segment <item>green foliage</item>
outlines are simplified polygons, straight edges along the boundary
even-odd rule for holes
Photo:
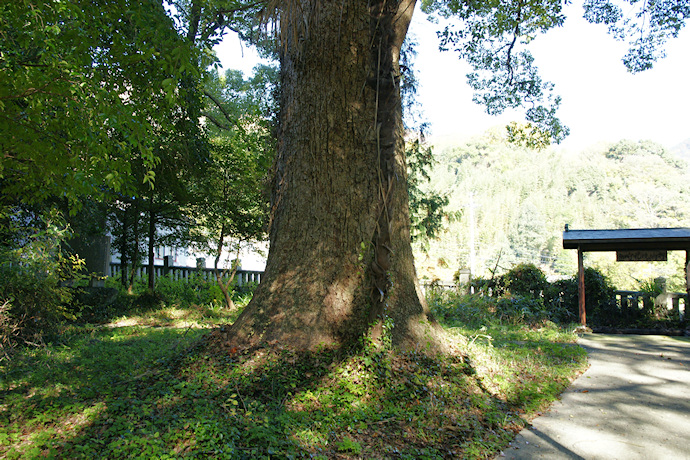
[[[184,308],[195,304],[199,305],[208,304],[222,305],[224,301],[222,292],[215,281],[206,281],[200,276],[193,276],[188,280],[173,280],[168,277],[162,277],[157,280],[156,292],[164,299],[166,299],[168,304],[178,305]]]
[[[472,277],[490,277],[493,272],[499,273],[521,263],[531,263],[541,268],[550,276],[571,274],[577,264],[575,251],[563,251],[561,242],[564,223],[569,223],[571,228],[633,228],[690,226],[690,179],[685,163],[659,145],[646,141],[624,141],[600,146],[575,154],[550,149],[537,151],[508,144],[501,130],[490,130],[482,136],[462,143],[436,147],[438,162],[429,174],[432,183],[441,190],[450,190],[448,212],[458,212],[471,198],[474,202],[475,270]],[[447,222],[448,232],[441,241],[429,241],[427,251],[430,260],[445,259],[453,270],[443,270],[437,266],[429,278],[451,279],[452,271],[469,266],[471,225],[470,218]],[[644,264],[620,264],[603,254],[588,253],[586,264],[604,272],[622,289],[636,289],[638,279],[649,277]],[[671,251],[668,264],[654,263],[654,272],[669,279],[672,286],[682,286],[683,254]]]
[[[655,279],[649,279],[640,281],[638,290],[652,297],[656,297],[663,292],[663,288],[661,284],[659,278]]]
[[[466,2],[435,0],[423,0],[422,11],[454,20],[439,33],[441,48],[454,51],[471,65],[474,71],[468,74],[468,83],[475,92],[473,100],[485,106],[488,114],[501,114],[507,109],[525,108],[526,125],[511,124],[507,127],[510,140],[525,146],[543,148],[552,141],[559,143],[569,134],[569,129],[555,116],[562,98],[553,94],[554,84],[542,80],[528,46],[537,36],[563,24],[565,20],[563,9],[565,3],[557,0],[542,0],[526,2],[503,0],[488,2]],[[690,14],[690,4],[668,0],[650,2],[624,1],[630,5],[625,9],[619,3],[606,0],[589,0],[584,2],[585,18],[592,23],[606,24],[611,34],[618,40],[629,40],[630,49],[622,61],[631,73],[650,69],[656,60],[664,56],[664,45],[669,38],[677,36]]]
[[[409,200],[409,209],[411,224],[411,238],[413,242],[418,242],[423,249],[429,240],[439,238],[446,222],[458,218],[459,213],[449,212],[447,208],[449,203],[448,194],[440,192],[436,187],[430,184],[430,172],[437,160],[434,156],[432,147],[425,140],[425,134],[429,126],[424,122],[416,96],[418,85],[415,74],[414,59],[417,55],[416,47],[418,43],[408,37],[403,44],[400,57],[401,81],[401,96],[403,107],[403,116],[406,132],[416,132],[416,139],[406,139],[405,146],[405,153],[407,168],[407,188]]]
[[[211,72],[205,92],[209,101],[203,113],[210,122],[210,159],[205,175],[194,184],[195,203],[191,208],[197,224],[192,230],[192,237],[197,247],[216,256],[215,268],[223,269],[220,258],[225,248],[238,253],[243,242],[250,242],[263,239],[268,217],[268,196],[265,192],[265,182],[273,158],[275,141],[272,128],[275,111],[275,93],[277,89],[277,73],[273,67],[259,66],[252,77],[246,80],[239,71],[229,71],[223,76]]]
[[[481,279],[472,280],[478,295],[459,295],[453,292],[435,291],[429,298],[429,304],[433,314],[443,322],[449,325],[474,328],[493,325],[521,325],[531,327],[541,325],[546,321],[565,326],[578,320],[578,290],[576,277],[556,281],[550,284],[541,270],[530,264],[524,264],[515,267],[505,274],[489,280]],[[624,319],[615,299],[614,288],[603,274],[589,266],[585,271],[586,305],[588,324],[595,326],[616,326]]]
[[[620,311],[616,303],[614,293],[615,288],[604,274],[592,268],[587,267],[584,274],[585,282],[585,303],[588,319],[588,323],[595,325],[617,324],[621,318]]]
[[[442,323],[451,326],[463,326],[472,329],[479,329],[497,321],[495,314],[496,310],[496,303],[494,299],[488,296],[470,295],[462,295],[449,291],[437,291],[432,294],[427,296],[427,301],[430,309],[434,316]]]
[[[58,213],[37,216],[36,225],[22,238],[11,245],[0,248],[0,304],[3,308],[0,312],[0,324],[3,324],[0,339],[1,348],[11,348],[18,343],[30,341],[41,341],[43,334],[54,330],[59,323],[67,319],[75,319],[79,312],[68,307],[73,297],[73,290],[66,285],[80,279],[84,261],[64,253],[62,246],[71,233]],[[21,222],[26,215],[21,213],[15,217]]]
[[[170,277],[165,276],[158,278],[155,291],[151,292],[147,286],[145,280],[139,280],[134,284],[132,293],[124,289],[118,279],[108,279],[108,285],[118,290],[121,298],[129,299],[128,306],[123,304],[121,313],[127,313],[129,308],[143,311],[167,306],[185,309],[196,306],[204,306],[214,309],[220,309],[225,308],[224,295],[215,280],[205,280],[201,275],[193,274],[187,279],[181,279],[175,280]],[[233,282],[230,286],[232,299],[242,308],[249,302],[258,284],[251,282],[239,285]]]
[[[508,1],[463,3],[451,1],[424,0],[421,8],[427,13],[437,13],[443,17],[457,19],[439,33],[442,49],[455,51],[473,67],[474,71],[467,75],[469,84],[475,92],[473,101],[483,105],[490,115],[502,114],[506,109],[526,107],[525,116],[533,133],[526,137],[528,145],[543,144],[543,139],[548,138],[559,144],[570,132],[555,115],[562,99],[552,94],[554,84],[542,80],[527,45],[538,35],[563,24],[565,17],[562,11],[563,2],[553,0],[544,0],[525,3]],[[510,136],[516,137],[517,131],[514,126]]]
[[[520,264],[511,269],[504,276],[504,284],[511,294],[515,295],[530,296],[535,298],[539,298],[543,297],[543,292],[546,288],[548,284],[545,273],[533,264]]]
[[[40,0],[36,2],[4,2],[0,8],[0,79],[0,177],[3,195],[27,202],[40,202],[51,196],[65,197],[72,202],[82,195],[100,196],[104,189],[125,190],[138,182],[152,182],[154,176],[147,172],[158,164],[151,132],[168,125],[165,114],[173,111],[177,96],[184,96],[184,91],[176,84],[181,75],[194,73],[194,50],[181,41],[162,5],[154,2],[101,1],[97,2]],[[141,162],[145,168],[142,175],[132,176],[131,162]]]
[[[441,194],[435,190],[429,190],[425,185],[430,181],[429,170],[434,163],[434,159],[431,148],[422,144],[421,140],[417,139],[414,141],[406,143],[406,152],[408,171],[407,186],[408,190],[411,224],[411,235],[412,241],[418,240],[423,242],[439,237],[444,225],[444,221],[455,216],[446,210],[450,200],[447,195]]]
[[[548,318],[548,314],[544,304],[543,299],[530,296],[516,295],[499,298],[496,304],[496,314],[501,322],[508,324],[536,324],[543,320]]]
[[[690,3],[670,0],[664,0],[640,3],[633,0],[625,0],[630,5],[624,7],[618,2],[612,2],[608,0],[589,0],[584,3],[585,17],[589,22],[608,25],[609,33],[619,40],[627,40],[630,48],[622,60],[630,72],[634,73],[650,69],[658,59],[665,57],[664,46],[669,38],[678,36],[690,14]]]
[[[330,458],[349,456],[372,458],[487,458],[496,455],[535,412],[551,402],[585,363],[583,350],[571,343],[575,338],[549,326],[539,332],[517,329],[491,330],[491,342],[458,338],[470,355],[427,356],[417,352],[402,353],[375,348],[307,353],[290,352],[278,344],[270,349],[228,350],[211,337],[199,342],[204,329],[148,328],[127,326],[106,328],[70,327],[56,341],[42,348],[24,349],[1,367],[0,389],[6,409],[0,413],[0,456],[14,459],[42,454],[63,458],[147,456],[158,458],[196,457],[237,458]]]

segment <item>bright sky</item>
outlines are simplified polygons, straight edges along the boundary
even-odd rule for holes
[[[600,141],[635,140],[649,139],[670,148],[690,138],[690,61],[690,30],[684,29],[678,38],[669,42],[666,47],[667,57],[656,63],[653,69],[634,75],[628,73],[621,61],[627,47],[606,34],[605,26],[588,24],[582,17],[581,7],[570,5],[566,11],[569,15],[563,27],[538,38],[530,47],[543,78],[556,84],[556,91],[563,99],[559,113],[560,118],[572,131],[562,145],[565,149],[577,150]],[[432,135],[436,138],[450,137],[460,139],[481,133],[487,129],[513,120],[522,121],[521,115],[513,114],[497,117],[486,116],[483,108],[473,103],[471,90],[467,85],[465,76],[470,69],[452,52],[439,52],[435,31],[441,27],[427,21],[420,11],[416,11],[410,31],[419,43],[415,66],[420,84],[418,95],[425,117],[431,124]],[[229,37],[216,49],[224,67],[242,70],[247,76],[258,61],[257,53]]]

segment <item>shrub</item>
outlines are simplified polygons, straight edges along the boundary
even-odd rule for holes
[[[533,264],[519,264],[503,275],[505,287],[512,295],[522,296],[541,297],[548,284],[545,274],[537,267]]]
[[[74,297],[72,301],[73,308],[79,310],[80,314],[78,318],[80,322],[91,323],[102,323],[110,321],[114,317],[121,316],[129,311],[134,305],[134,297],[121,292],[119,289],[112,287],[79,287],[74,289]]]
[[[444,323],[455,326],[479,327],[496,323],[518,325],[516,324],[534,325],[548,320],[560,324],[569,324],[578,320],[578,293],[577,276],[567,279],[549,283],[541,270],[532,264],[520,264],[504,275],[490,279],[474,279],[473,284],[479,293],[475,295],[460,295],[447,291],[432,291],[428,297],[428,302],[433,314]],[[586,307],[589,323],[593,325],[618,325],[622,319],[614,294],[615,289],[604,275],[594,268],[585,268]]]
[[[34,341],[39,341],[44,334],[52,330],[65,319],[74,319],[80,314],[79,309],[70,307],[74,292],[68,285],[80,279],[84,261],[74,256],[64,256],[61,245],[69,235],[69,231],[56,214],[44,219],[41,226],[33,229],[33,233],[17,242],[14,247],[5,247],[0,250],[0,302],[3,306],[3,322],[6,326],[2,330],[2,342],[7,344]]]
[[[500,297],[506,293],[505,279],[501,276],[500,276],[487,279],[479,277],[472,279],[471,284],[475,292],[483,296],[496,297]]]
[[[0,301],[0,358],[5,357],[9,351],[14,347],[20,334],[21,329],[16,319],[10,314],[11,304],[11,300]]]
[[[549,315],[551,320],[556,323],[563,324],[573,323],[578,321],[578,291],[576,279],[562,279],[549,284],[544,292],[544,300],[546,307],[549,311]]]
[[[494,299],[477,295],[458,294],[452,291],[443,291],[433,292],[428,297],[428,304],[433,315],[440,321],[451,326],[457,326],[461,325],[474,328],[478,328],[496,322],[497,319],[495,315],[496,308]]]
[[[549,319],[542,299],[529,296],[516,295],[498,299],[496,306],[496,315],[502,323],[517,325],[522,324],[533,325],[545,319]]]
[[[602,272],[588,266],[584,271],[585,285],[585,304],[588,324],[595,326],[612,326],[619,325],[622,320],[620,310],[616,303],[614,288],[608,278]],[[560,322],[577,321],[579,314],[578,285],[577,274],[569,279],[557,281],[547,291],[547,304],[560,313]]]

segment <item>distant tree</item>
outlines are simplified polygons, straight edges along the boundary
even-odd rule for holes
[[[450,202],[448,196],[437,191],[433,188],[429,189],[427,185],[431,180],[429,172],[434,163],[434,159],[431,147],[425,144],[419,138],[406,142],[406,150],[408,170],[407,180],[411,223],[411,240],[424,242],[439,236],[443,228],[444,220],[452,217],[446,208]]]
[[[267,66],[259,66],[252,77],[246,80],[239,71],[227,71],[223,77],[213,72],[205,90],[208,102],[203,114],[209,122],[211,156],[209,165],[203,177],[194,184],[195,203],[193,208],[196,224],[192,232],[197,245],[201,249],[214,255],[214,269],[217,282],[225,297],[228,309],[233,307],[230,291],[239,262],[239,253],[243,245],[264,239],[268,213],[268,198],[265,188],[265,182],[274,154],[275,93],[277,89],[277,75],[275,69]],[[223,268],[221,259],[226,251],[236,255],[230,267]]]
[[[532,203],[527,199],[520,207],[508,238],[512,249],[518,261],[524,260],[540,262],[540,256],[547,242],[548,238],[546,222],[543,213]]]

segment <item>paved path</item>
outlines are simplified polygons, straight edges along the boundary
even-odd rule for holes
[[[590,368],[569,387],[545,415],[534,419],[531,427],[523,430],[510,445],[497,459],[576,459],[665,460],[690,459],[690,339],[658,336],[586,334],[579,342],[589,353]]]

